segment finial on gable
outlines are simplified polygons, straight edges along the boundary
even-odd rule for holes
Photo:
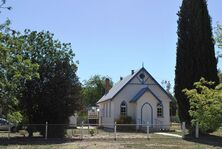
[[[144,62],[142,62],[142,68],[144,68]]]

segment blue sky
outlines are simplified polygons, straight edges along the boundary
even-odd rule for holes
[[[8,0],[7,4],[13,7],[13,11],[5,11],[1,13],[1,21],[9,18],[12,22],[12,28],[22,31],[27,28],[33,30],[39,30],[37,31],[48,30],[55,34],[55,38],[63,42],[70,42],[76,55],[75,59],[80,61],[78,72],[81,81],[87,79],[91,76],[97,74],[109,76],[114,80],[114,82],[118,81],[120,76],[128,75],[132,69],[140,69],[143,61],[145,67],[159,83],[163,80],[170,80],[172,84],[174,80],[174,73],[176,60],[177,24],[177,13],[181,4],[182,0],[93,0],[64,0],[60,1],[50,0]],[[222,0],[209,0],[208,7],[212,20],[213,28],[218,21],[222,24],[222,14],[221,12]],[[221,62],[218,66],[222,67]]]

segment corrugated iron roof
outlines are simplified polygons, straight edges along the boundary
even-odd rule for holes
[[[134,74],[131,74],[125,77],[121,80],[116,83],[109,91],[109,92],[102,97],[97,103],[103,102],[107,100],[109,100],[113,98],[115,97],[113,96],[116,96],[119,92],[129,81],[133,79],[142,68],[134,72]]]

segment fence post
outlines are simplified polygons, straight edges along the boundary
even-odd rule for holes
[[[89,128],[89,121],[88,124],[88,135],[90,133]]]
[[[99,134],[98,128],[99,130],[99,125],[97,125],[96,130],[97,130],[97,134]]]
[[[114,140],[118,139],[116,137],[116,123],[115,121],[114,128]]]
[[[83,122],[82,120],[81,127],[81,141],[83,138]]]
[[[46,120],[45,129],[45,140],[47,140],[48,132],[48,122]]]
[[[11,128],[10,124],[8,124],[8,139],[10,139],[10,136]]]
[[[149,122],[147,120],[147,139],[149,140],[150,139],[149,130]]]
[[[182,122],[182,138],[185,138],[185,122]]]
[[[197,120],[195,128],[195,138],[199,138],[199,124]]]

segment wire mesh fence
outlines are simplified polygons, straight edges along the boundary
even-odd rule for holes
[[[18,126],[16,132],[10,125],[4,130],[0,130],[0,145],[15,145],[20,144],[24,145],[31,144],[50,144],[66,143],[77,142],[77,144],[82,144],[82,140],[85,144],[87,141],[89,146],[91,142],[103,142],[105,144],[112,144],[112,141],[114,141],[121,144],[125,142],[129,145],[135,144],[135,148],[139,148],[145,146],[149,146],[153,144],[161,144],[160,147],[167,146],[172,146],[175,142],[176,147],[179,143],[179,148],[184,147],[184,146],[197,143],[198,144],[211,145],[219,147],[222,147],[221,141],[222,137],[222,128],[212,134],[208,136],[200,136],[200,138],[195,138],[195,134],[189,135],[187,136],[188,132],[184,124],[176,123],[172,123],[169,125],[160,125],[138,124],[104,124],[104,126],[96,124],[81,123],[76,125],[62,124],[54,124],[47,123],[43,124],[24,124],[19,127]],[[62,133],[66,135],[63,137],[55,137],[51,138],[51,134],[56,132],[59,128],[60,129],[65,131]],[[32,132],[32,136],[28,136],[31,134],[28,134]],[[75,141],[80,139],[81,141]],[[138,145],[142,143],[144,145]]]
[[[168,137],[168,138],[172,137],[173,138],[177,137],[179,138],[183,136],[183,132],[182,129],[181,124],[177,123],[173,123],[170,125],[160,125],[138,124],[104,124],[103,126],[98,124],[93,124],[83,123],[75,125],[63,124],[48,124],[47,122],[44,124],[24,124],[19,127],[18,126],[16,131],[11,129],[10,125],[6,130],[0,131],[0,139],[11,139],[34,138],[39,138],[47,140],[47,139],[51,138],[52,134],[58,132],[56,131],[60,131],[66,135],[62,138],[73,139],[115,139],[113,140],[120,139],[125,139],[129,138],[131,139],[142,138],[146,139],[155,138],[164,138]],[[61,136],[56,136],[59,138]],[[52,137],[55,138],[57,137]]]
[[[76,139],[80,140],[84,139],[88,140],[93,139],[111,139],[115,140],[120,139],[144,139],[167,138],[184,138],[188,134],[188,130],[186,128],[185,123],[179,124],[181,123],[172,123],[169,125],[159,125],[139,124],[102,124],[104,125],[95,124],[83,123],[75,125],[63,124],[48,124],[47,122],[44,124],[23,124],[22,126],[18,127],[14,131],[11,126],[7,126],[5,130],[0,131],[0,139],[8,139],[8,140],[12,139],[16,140],[17,139],[23,139],[27,138],[38,139],[46,140],[51,138]],[[199,128],[197,127],[196,131],[193,137],[199,138]],[[58,132],[61,132],[61,135],[58,135]],[[222,133],[221,136],[222,138]]]

